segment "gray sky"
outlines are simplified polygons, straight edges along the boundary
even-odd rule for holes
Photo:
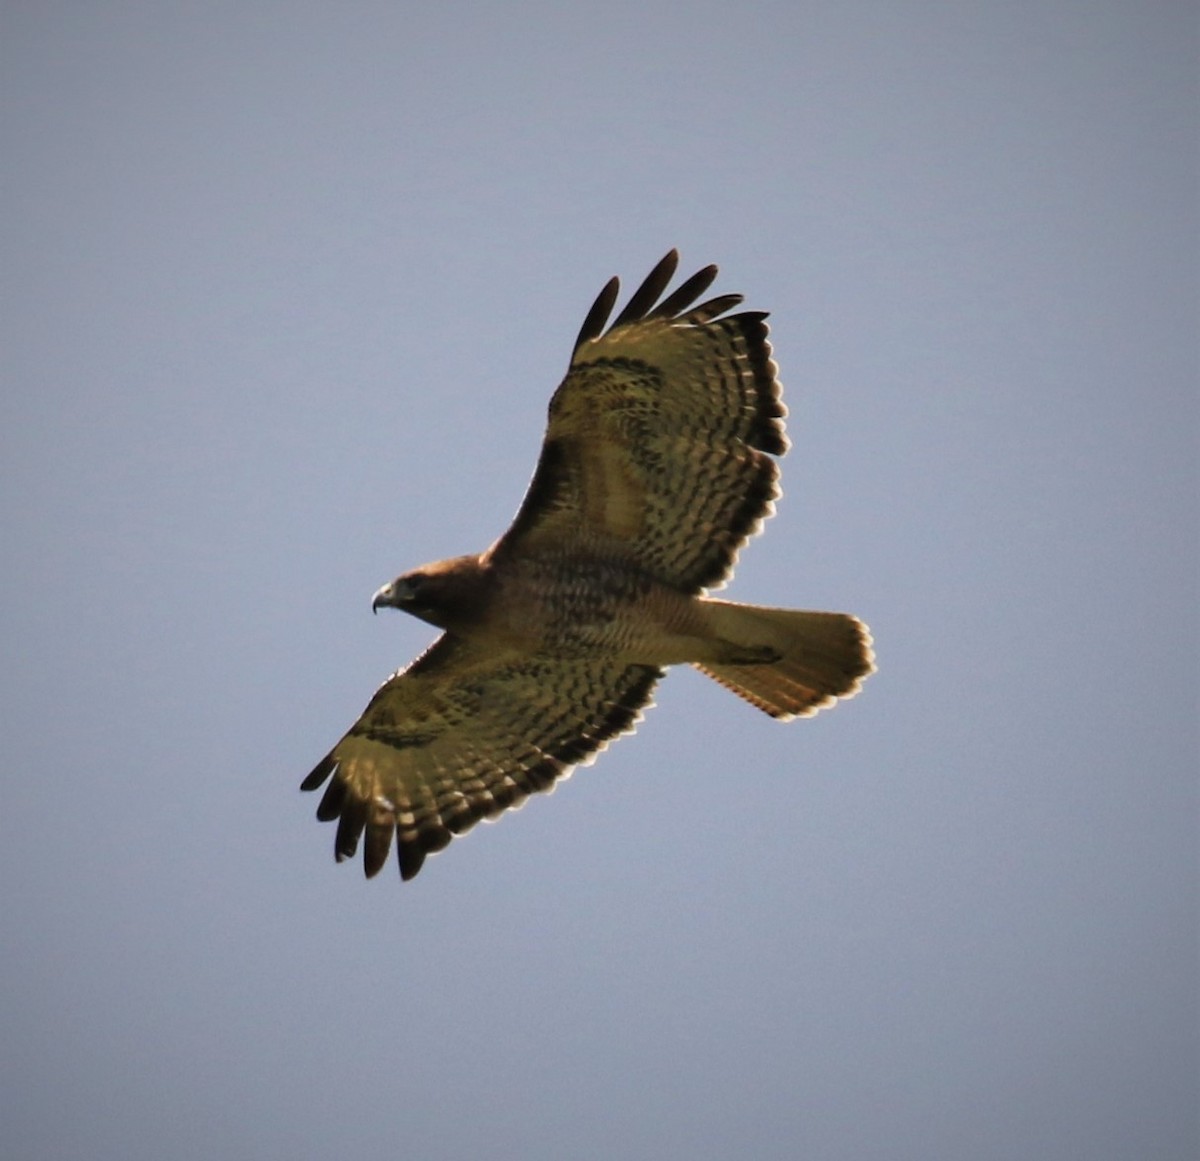
[[[0,820],[0,1153],[22,1159],[415,1157],[871,1159],[1192,1158],[1197,1142],[1197,40],[1194,8],[1184,3],[574,4],[6,4],[0,22],[3,107],[2,413],[5,804]],[[778,515],[747,551],[729,594],[747,601],[855,611],[873,626],[881,667],[860,698],[814,720],[781,727],[691,671],[672,672],[643,726],[557,790],[436,856],[413,884],[332,863],[332,835],[297,784],[358,714],[378,683],[432,638],[418,621],[369,613],[371,592],[407,566],[484,546],[508,524],[533,467],[549,397],[591,298],[614,272],[631,288],[671,245],[771,316],[793,437]]]

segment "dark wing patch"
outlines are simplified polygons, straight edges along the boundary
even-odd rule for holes
[[[574,766],[590,759],[614,737],[633,728],[650,700],[661,669],[603,660],[568,660],[481,650],[447,633],[408,669],[391,677],[379,690],[356,725],[302,782],[302,790],[314,790],[329,781],[316,815],[322,821],[338,820],[334,849],[338,862],[354,856],[364,835],[364,870],[369,877],[381,870],[395,836],[401,876],[407,880],[417,874],[427,854],[443,849],[453,836],[522,803],[530,794],[548,790]]]
[[[668,584],[690,592],[721,585],[730,575],[740,548],[770,514],[778,494],[776,457],[787,451],[783,403],[763,312],[725,313],[741,303],[741,295],[724,295],[693,305],[715,280],[717,267],[701,269],[656,306],[679,261],[674,250],[657,265],[605,333],[604,328],[619,292],[616,279],[607,284],[589,313],[579,337],[569,373],[551,401],[545,442],[531,485],[511,528],[492,549],[493,553],[564,551],[626,562]]]

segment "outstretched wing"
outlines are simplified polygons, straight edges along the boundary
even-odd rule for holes
[[[557,779],[604,748],[610,739],[635,727],[663,670],[654,667],[593,659],[573,661],[483,649],[447,632],[407,669],[391,677],[378,691],[357,723],[301,784],[304,790],[315,790],[333,776],[316,812],[321,821],[339,820],[335,843],[337,861],[353,857],[365,832],[364,867],[367,877],[377,874],[387,858],[394,834],[402,878],[416,876],[427,854],[440,850],[479,821],[520,805],[531,793],[550,790]]]
[[[511,528],[490,551],[497,559],[508,553],[568,553],[628,561],[662,581],[689,592],[720,585],[731,573],[739,549],[771,513],[778,494],[776,456],[787,451],[783,407],[763,312],[725,314],[743,300],[730,294],[693,305],[717,277],[716,266],[705,267],[658,304],[677,267],[678,255],[672,250],[654,269],[607,331],[603,330],[620,289],[614,277],[602,291],[582,327],[567,376],[551,400],[546,437],[532,482]]]

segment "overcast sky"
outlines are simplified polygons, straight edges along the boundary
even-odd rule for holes
[[[1198,1155],[1197,864],[1197,44],[1195,7],[1180,0],[818,3],[52,3],[5,3],[0,20],[3,182],[0,334],[5,800],[0,819],[0,1154],[58,1161],[363,1157],[563,1159],[1189,1159]],[[425,560],[484,548],[509,522],[536,460],[546,407],[588,305],[613,273],[631,290],[670,246],[766,311],[791,413],[779,513],[747,550],[728,594],[747,601],[852,611],[872,624],[881,669],[858,698],[812,720],[781,726],[690,670],[670,674],[642,726],[556,790],[433,857],[413,883],[341,865],[299,782],[357,716],[379,682],[429,643],[427,625],[369,610],[377,586]]]

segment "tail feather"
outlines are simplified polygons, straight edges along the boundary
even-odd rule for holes
[[[798,716],[809,716],[840,699],[856,695],[864,679],[875,670],[871,636],[865,624],[849,614],[765,608],[709,599],[707,603],[715,636],[743,650],[769,646],[778,656],[776,660],[750,664],[696,664],[696,668],[773,717],[785,720]]]

